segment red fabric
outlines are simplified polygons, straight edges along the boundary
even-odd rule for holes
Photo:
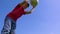
[[[14,10],[7,15],[7,16],[11,18],[15,21],[24,14],[27,12],[25,11],[24,10],[22,6],[21,8],[18,4],[18,6],[16,6]]]

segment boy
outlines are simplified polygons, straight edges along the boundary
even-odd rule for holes
[[[15,34],[16,24],[17,19],[23,15],[28,14],[30,14],[32,12],[33,8],[28,12],[24,10],[28,7],[29,7],[28,0],[24,0],[21,4],[18,4],[12,12],[11,12],[6,16],[3,28],[1,32],[1,34]]]

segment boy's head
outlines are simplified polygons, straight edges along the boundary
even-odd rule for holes
[[[29,7],[28,1],[26,0],[24,1],[18,5],[23,6],[24,10],[25,9],[28,7]]]
[[[26,9],[26,8],[30,6],[28,5],[30,4],[27,3],[23,4],[23,8]]]

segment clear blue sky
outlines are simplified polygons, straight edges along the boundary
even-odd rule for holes
[[[18,19],[17,22],[16,34],[60,34],[60,0],[39,0],[39,4],[38,5],[35,9],[32,14],[29,15],[25,15]],[[7,14],[12,11],[15,6],[19,3],[23,1],[24,0],[0,0],[0,32],[3,26],[4,20]],[[29,9],[30,9],[30,8],[29,7]]]

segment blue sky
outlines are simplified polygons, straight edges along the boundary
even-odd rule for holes
[[[26,15],[23,16],[18,19],[17,22],[16,34],[60,34],[60,0],[39,0],[39,4],[38,5],[35,9],[32,14]],[[23,1],[24,0],[0,0],[0,32],[3,26],[4,20],[7,14],[12,11],[15,6],[19,3]],[[30,6],[28,10],[30,10],[30,7],[32,6]]]

